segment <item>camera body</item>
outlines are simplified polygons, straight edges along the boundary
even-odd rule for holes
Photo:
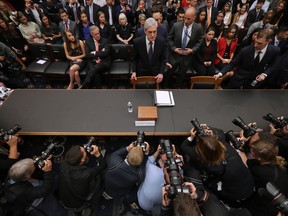
[[[140,146],[142,148],[143,152],[146,152],[147,146],[147,145],[144,141],[145,134],[144,131],[138,131],[137,134],[137,139],[134,143],[135,148],[136,146]]]
[[[201,127],[200,123],[198,122],[197,118],[194,119],[193,120],[192,118],[191,123],[196,130],[197,132],[197,134],[195,135],[200,136],[211,136],[211,134],[208,134],[205,130],[205,128]]]
[[[13,135],[20,131],[21,129],[22,128],[18,125],[16,123],[13,127],[7,130],[3,130],[3,128],[0,133],[0,139],[6,142],[9,140],[9,136],[12,135]]]
[[[231,130],[225,133],[225,135],[226,139],[231,142],[233,147],[237,150],[242,149],[242,147],[243,143],[239,140],[237,138],[234,134],[234,132],[235,131]]]
[[[92,136],[91,136],[86,144],[83,145],[83,147],[85,150],[85,151],[89,153],[93,151],[95,149],[91,146],[95,143],[96,138]]]
[[[288,123],[285,119],[279,119],[272,114],[270,113],[269,113],[265,116],[263,116],[263,119],[270,122],[275,125],[275,128],[278,129],[285,127]]]
[[[258,127],[256,125],[252,125],[250,126],[245,123],[242,118],[238,116],[236,119],[232,120],[232,123],[239,127],[244,131],[244,135],[245,137],[249,137],[257,133],[257,131]]]
[[[167,159],[168,160],[164,161],[164,165],[167,169],[170,181],[170,186],[166,186],[165,188],[168,193],[168,196],[172,199],[173,199],[180,193],[185,193],[190,194],[190,189],[187,185],[183,185],[183,180],[182,176],[179,171],[179,164],[183,162],[182,161],[179,157],[174,157],[173,154],[173,149],[172,145],[169,140],[165,140],[161,139],[160,141],[161,151],[162,154],[166,154]]]
[[[51,143],[46,149],[44,152],[42,152],[41,156],[34,156],[33,159],[34,164],[39,166],[42,169],[45,165],[45,160],[46,160],[52,155],[56,145],[58,144],[56,143]]]

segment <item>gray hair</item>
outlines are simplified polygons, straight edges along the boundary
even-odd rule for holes
[[[139,14],[138,18],[139,20],[143,18],[146,19],[146,15],[142,13],[140,14]]]
[[[98,30],[100,29],[96,26],[93,25],[89,27],[89,31],[90,33],[98,29]]]
[[[124,13],[120,13],[118,19],[118,20],[120,24],[120,19],[124,18],[126,21],[127,23],[127,17]]]
[[[35,168],[34,165],[33,159],[27,158],[22,160],[21,160],[15,163],[10,169],[8,173],[8,177],[14,180],[15,181],[20,181],[28,179],[33,173]]]
[[[158,25],[158,24],[156,20],[155,19],[151,17],[152,18],[149,18],[145,21],[144,26],[144,30],[148,30],[147,29],[152,26],[156,26],[157,29]]]

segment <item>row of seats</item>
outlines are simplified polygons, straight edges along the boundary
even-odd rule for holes
[[[52,44],[30,43],[29,48],[33,59],[35,59],[32,63],[28,65],[26,71],[28,75],[30,75],[32,82],[33,80],[33,76],[38,75],[42,76],[46,82],[52,79],[61,79],[66,80],[69,75],[69,60],[66,59],[64,48],[62,44]],[[117,44],[110,44],[110,54],[112,61],[110,70],[105,73],[109,82],[114,79],[121,79],[128,80],[130,76],[131,70],[131,61],[133,49],[133,45]],[[195,83],[203,83],[202,88],[214,88],[216,89],[220,88],[221,79],[216,80],[212,77],[197,77],[192,76],[190,81],[191,85],[191,88],[201,88],[198,84],[196,86]],[[149,83],[149,88],[154,88],[159,89],[159,84],[155,83],[155,77],[138,77],[137,80],[130,80],[133,88],[147,88]],[[79,72],[82,77],[86,76],[87,72],[86,68]],[[189,70],[186,74],[190,75]]]

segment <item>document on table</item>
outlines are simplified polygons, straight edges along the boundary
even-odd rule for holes
[[[154,98],[156,107],[157,106],[174,106],[175,104],[175,103],[172,91],[166,91],[160,90],[156,90],[154,93]]]

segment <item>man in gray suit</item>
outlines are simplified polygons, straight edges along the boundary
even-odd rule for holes
[[[168,39],[172,54],[171,55],[171,59],[172,69],[168,71],[165,79],[165,84],[167,88],[180,88],[182,85],[188,68],[192,66],[194,59],[194,53],[199,49],[201,42],[203,38],[203,33],[202,26],[194,21],[196,17],[196,12],[195,8],[191,7],[185,11],[185,15],[184,22],[179,22],[174,24],[169,34]],[[177,71],[177,76],[176,81],[172,84],[172,75]]]
[[[79,32],[76,23],[74,21],[70,20],[68,14],[65,10],[61,9],[60,8],[59,13],[60,17],[62,21],[60,22],[59,23],[59,27],[61,31],[63,41],[65,41],[64,34],[65,34],[65,30],[69,30],[74,33],[74,37],[75,35],[78,39],[79,37]]]

